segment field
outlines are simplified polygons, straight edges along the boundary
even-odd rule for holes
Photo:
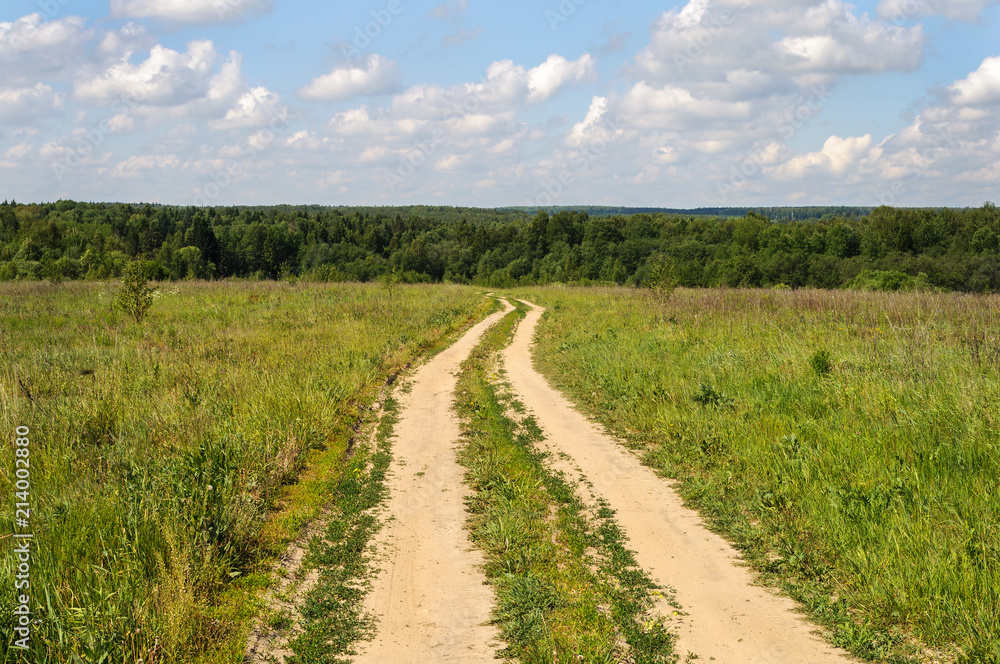
[[[268,584],[267,564],[330,497],[347,462],[345,452],[355,421],[385,379],[490,306],[472,289],[457,287],[396,287],[262,282],[210,283],[162,284],[148,319],[140,325],[111,310],[112,284],[12,284],[0,286],[0,425],[12,445],[15,426],[30,427],[31,527],[36,542],[30,572],[33,601],[42,607],[32,637],[34,662],[241,662],[248,624],[257,612],[256,592]],[[0,586],[2,661],[14,661],[10,613],[14,606],[14,583]],[[14,532],[14,466],[9,453],[0,472],[7,499],[1,509],[4,533]],[[11,554],[3,556],[3,578],[13,580],[17,563]]]
[[[625,289],[592,290],[549,288],[518,293],[548,309],[539,334],[536,362],[556,385],[640,452],[645,462],[677,481],[685,498],[742,549],[764,576],[803,602],[813,619],[833,629],[834,642],[873,661],[897,661],[908,654],[920,661],[951,661],[961,649],[967,662],[1000,662],[1000,497],[996,491],[1000,465],[1000,297],[929,294],[891,295],[809,291],[678,290],[670,299]]]
[[[489,582],[493,598],[477,605],[504,643],[499,655],[520,662],[669,662],[678,637],[670,632],[691,610],[645,567],[651,544],[622,524],[648,519],[645,511],[617,511],[597,491],[607,480],[580,470],[525,383],[529,336],[506,350],[530,307],[522,304],[492,327],[438,355],[471,322],[498,310],[496,301],[463,286],[337,285],[247,281],[161,284],[148,319],[138,324],[110,306],[116,284],[0,284],[0,430],[30,427],[33,662],[243,663],[250,630],[263,624],[292,642],[286,663],[340,662],[379,633],[379,617],[365,597],[387,587],[379,530],[393,522],[391,495],[405,487],[418,514],[439,508],[446,490],[457,509],[428,516],[428,532],[399,554],[403,570],[430,570],[430,586],[479,548],[482,579],[462,571],[472,589]],[[763,581],[797,599],[831,642],[870,662],[1000,664],[1000,495],[1000,297],[929,293],[887,294],[801,290],[715,290],[536,287],[508,292],[545,308],[533,353],[536,367],[586,413],[623,441],[741,551]],[[279,611],[264,598],[276,588],[273,564],[298,545],[317,580],[299,600],[287,593]],[[19,661],[12,644],[13,583],[0,584],[2,661]],[[432,438],[462,466],[451,480],[418,458],[417,449]],[[438,559],[421,559],[421,541],[438,542],[466,528],[469,539]],[[451,634],[421,627],[404,646],[431,653]],[[16,445],[0,469],[7,496],[14,496]],[[0,508],[5,533],[20,532],[12,498]],[[7,534],[2,565],[7,580],[18,572]],[[468,661],[493,661],[485,640],[467,652]],[[436,358],[410,372],[404,367],[426,355]],[[458,382],[442,397],[441,375]],[[406,626],[435,622],[417,613]],[[430,407],[440,397],[450,417]],[[439,412],[430,425],[416,413]],[[462,435],[450,441],[445,420]]]

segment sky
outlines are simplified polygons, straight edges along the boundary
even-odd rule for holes
[[[766,205],[977,206],[1000,198],[1000,0],[693,0],[682,2],[603,0],[444,0],[355,0],[5,0],[0,7],[0,199],[42,203],[62,199],[198,205],[260,204],[528,206],[601,205],[680,208]]]

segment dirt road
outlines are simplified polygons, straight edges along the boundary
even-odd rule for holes
[[[605,498],[617,513],[617,521],[629,538],[629,547],[636,552],[636,561],[657,581],[676,590],[676,597],[686,615],[673,620],[679,637],[677,651],[683,657],[690,651],[706,662],[714,660],[715,664],[844,664],[850,661],[846,654],[833,648],[812,633],[815,629],[796,613],[794,602],[753,585],[750,572],[740,564],[738,553],[722,538],[706,529],[697,513],[684,507],[678,495],[650,469],[642,465],[634,456],[585,418],[532,367],[530,348],[534,331],[543,311],[535,306],[520,325],[504,359],[511,384],[543,430],[551,447],[569,455],[592,484],[594,493]],[[667,616],[672,616],[674,609],[664,600],[659,608]]]
[[[495,651],[501,647],[496,630],[487,624],[495,600],[479,567],[483,564],[482,554],[472,549],[464,526],[467,516],[464,503],[463,469],[457,462],[455,448],[461,431],[452,406],[459,368],[484,332],[512,308],[506,303],[507,310],[491,315],[416,372],[409,394],[401,395],[401,416],[397,425],[389,480],[390,494],[386,513],[392,517],[375,542],[382,567],[365,607],[379,618],[378,635],[371,644],[362,644],[356,663],[429,664],[440,662],[482,663],[495,661]]]

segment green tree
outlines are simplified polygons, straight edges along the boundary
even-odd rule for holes
[[[115,296],[115,305],[120,309],[134,318],[137,324],[142,322],[153,302],[153,289],[148,286],[143,265],[139,262],[132,262],[125,267],[121,286]]]
[[[663,304],[671,297],[678,283],[675,266],[673,260],[665,255],[660,255],[653,259],[651,269],[645,283],[646,287],[652,289],[657,299]]]

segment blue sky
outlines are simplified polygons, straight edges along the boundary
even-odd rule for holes
[[[789,0],[696,0],[658,3],[605,0],[487,3],[477,0],[367,0],[355,3],[273,0],[7,0],[0,16],[0,198],[39,202],[59,199],[212,204],[322,203],[327,204],[565,205],[596,204],[672,207],[829,204],[974,205],[1000,197],[1000,3],[996,0]]]

